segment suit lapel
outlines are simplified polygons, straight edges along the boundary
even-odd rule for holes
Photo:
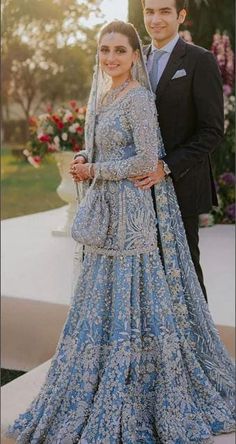
[[[182,59],[186,53],[186,43],[180,38],[177,43],[173,51],[172,52],[166,67],[162,75],[157,87],[156,94],[156,98],[158,102],[163,92],[177,70],[182,61]]]

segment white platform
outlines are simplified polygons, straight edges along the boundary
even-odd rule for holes
[[[75,244],[71,238],[52,236],[51,232],[64,218],[65,207],[57,209],[22,217],[9,219],[2,222],[2,295],[12,297],[62,304],[69,304],[72,290],[72,279],[73,259]],[[234,285],[235,263],[235,235],[234,226],[217,225],[211,228],[204,228],[200,230],[200,244],[202,256],[202,263],[209,300],[210,308],[215,322],[219,325],[235,326],[234,309],[235,289]]]

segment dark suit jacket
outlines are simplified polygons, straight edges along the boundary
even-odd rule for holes
[[[217,205],[217,199],[210,161],[210,154],[219,146],[224,134],[224,119],[222,81],[218,66],[212,53],[200,47],[189,44],[179,39],[172,53],[158,85],[156,93],[156,103],[161,131],[166,151],[165,161],[171,170],[179,204],[183,216],[189,216],[209,212],[213,205]],[[172,79],[175,73],[181,69],[185,69],[187,76]],[[145,50],[146,55],[149,55],[151,47],[147,46]]]

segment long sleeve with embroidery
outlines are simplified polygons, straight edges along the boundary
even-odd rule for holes
[[[110,180],[120,180],[154,171],[158,160],[158,153],[161,142],[160,134],[157,122],[156,109],[152,94],[142,87],[138,87],[129,91],[126,96],[122,97],[115,102],[102,113],[98,121],[96,132],[96,148],[98,152],[98,157],[95,163],[95,174],[99,179]]]

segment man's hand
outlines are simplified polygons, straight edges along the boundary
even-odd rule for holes
[[[166,175],[164,171],[163,162],[164,161],[160,160],[157,165],[157,167],[156,171],[140,176],[129,178],[133,183],[134,181],[135,186],[141,189],[146,190],[150,189],[152,186],[164,180]]]

